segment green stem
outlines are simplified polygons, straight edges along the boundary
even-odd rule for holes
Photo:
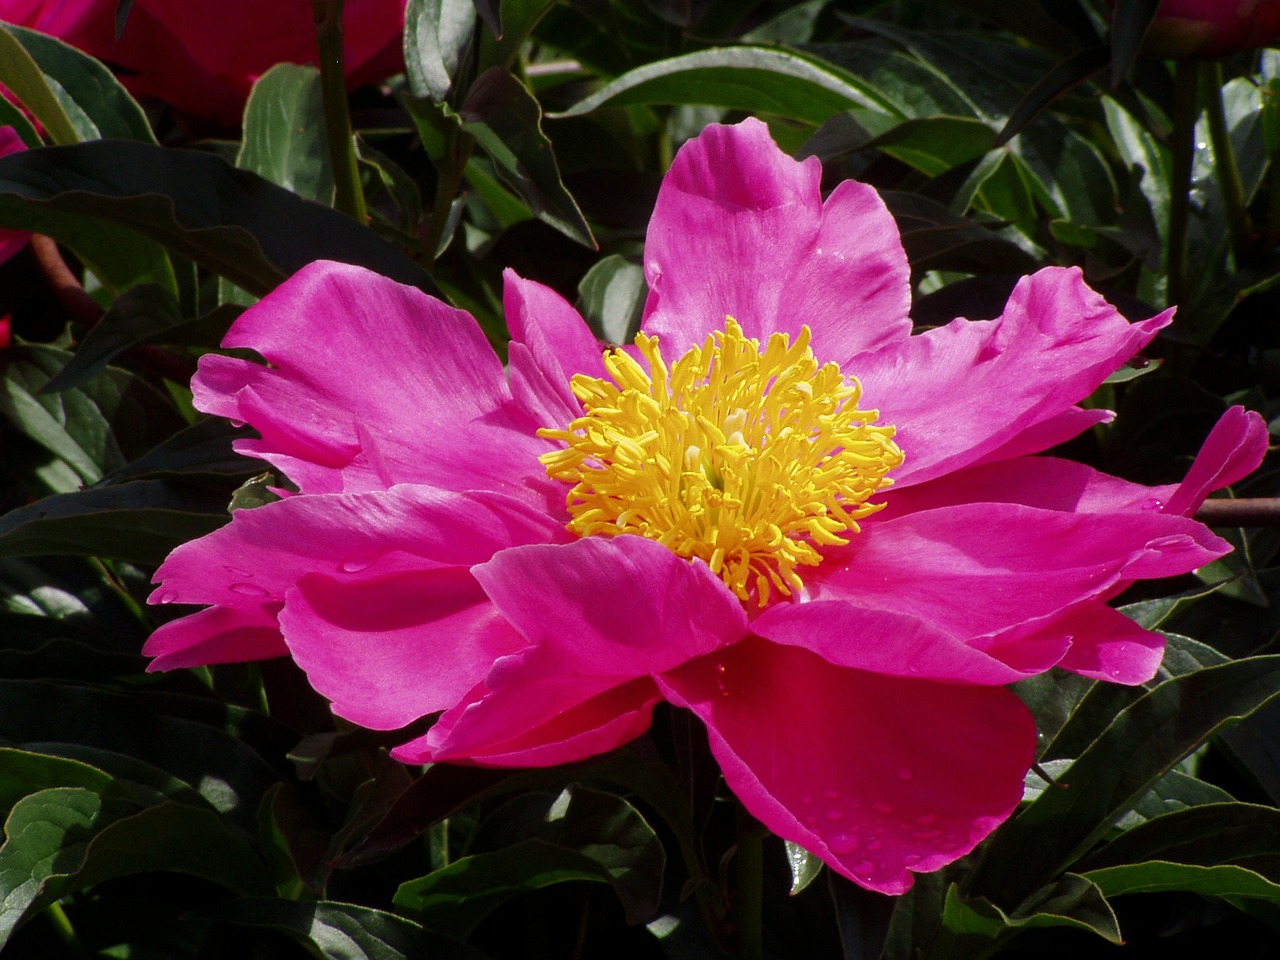
[[[461,188],[466,166],[474,147],[474,138],[459,129],[448,132],[443,158],[437,168],[437,183],[431,212],[423,233],[423,251],[433,268],[453,204]]]
[[[738,939],[738,955],[741,960],[763,960],[763,847],[765,831],[741,806],[738,812],[736,867],[737,896],[735,910]]]
[[[1188,224],[1192,167],[1195,145],[1195,128],[1198,115],[1197,78],[1199,64],[1193,61],[1178,61],[1175,66],[1175,80],[1172,141],[1172,161],[1170,189],[1170,217],[1168,237],[1168,275],[1167,300],[1169,304],[1181,304],[1186,296]]]
[[[59,937],[67,947],[72,956],[79,958],[91,958],[91,953],[79,939],[70,921],[60,903],[54,902],[45,908],[44,913],[52,923]]]
[[[1221,63],[1215,61],[1202,63],[1200,71],[1201,91],[1206,112],[1216,171],[1222,195],[1231,243],[1237,259],[1245,252],[1251,235],[1251,229],[1243,184],[1227,124],[1222,93],[1224,80]]]
[[[327,137],[335,182],[335,207],[361,223],[366,221],[367,211],[358,173],[343,67],[342,18],[343,0],[313,0],[313,13],[316,32]]]

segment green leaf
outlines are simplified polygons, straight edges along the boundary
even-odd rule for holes
[[[236,453],[232,445],[235,440],[251,438],[255,435],[251,429],[231,427],[228,422],[219,418],[205,418],[178,432],[152,450],[104,478],[104,482],[115,484],[128,480],[162,479],[236,478],[261,473],[262,461]]]
[[[994,145],[1003,145],[1023,130],[1044,110],[1067,91],[1088,79],[1106,67],[1109,59],[1108,52],[1103,48],[1089,48],[1078,52],[1059,63],[1034,86],[1017,106],[1000,132]]]
[[[55,142],[62,143],[111,138],[135,140],[155,144],[156,140],[145,113],[105,65],[57,38],[12,24],[6,24],[3,29],[19,42],[41,73],[44,84],[59,102],[64,114],[75,129],[76,137],[67,140],[57,113],[49,113],[54,122],[52,127],[23,91],[32,89],[40,103],[46,102],[35,78],[20,70],[15,76],[22,89],[8,82],[9,70],[18,67],[17,59],[4,37],[0,37],[0,77],[47,127]]]
[[[1249,715],[1280,693],[1280,656],[1262,656],[1222,664],[1168,680],[1120,712],[1106,730],[1088,746],[1062,776],[1059,788],[1046,791],[994,834],[971,880],[971,890],[1001,903],[1015,903],[1048,882],[1097,842],[1170,768],[1223,726]]]
[[[66,144],[76,143],[83,138],[33,57],[23,46],[10,25],[2,25],[0,29],[0,82],[14,93],[38,119],[54,142]]]
[[[521,796],[503,806],[492,817],[486,834],[490,842],[522,837],[498,850],[465,857],[424,877],[402,884],[394,898],[395,905],[418,914],[427,928],[462,937],[471,931],[487,914],[514,895],[558,883],[579,879],[612,884],[633,924],[650,918],[656,910],[665,858],[660,842],[638,811],[622,798],[575,786],[558,794],[533,794]]]
[[[642,268],[619,254],[612,254],[602,259],[591,268],[579,284],[579,309],[598,338],[608,343],[627,344],[638,329],[648,291]]]
[[[301,197],[331,206],[334,195],[334,178],[326,139],[320,76],[317,68],[292,64],[278,64],[266,72],[254,85],[245,108],[242,145],[236,160],[236,167],[255,173]]]
[[[876,111],[854,110],[832,117],[805,145],[804,152],[828,160],[847,152],[877,149],[932,177],[979,158],[993,148],[995,134],[990,125],[977,119],[939,115],[905,120]]]
[[[271,890],[264,864],[246,843],[227,831],[217,813],[173,802],[144,806],[79,787],[59,787],[31,793],[14,805],[5,824],[6,840],[0,851],[0,948],[24,920],[58,899],[102,881],[132,874],[162,870],[192,874],[241,893],[260,894]]]
[[[1265,857],[1273,858],[1268,874],[1280,882],[1280,846],[1280,811],[1275,808],[1230,801],[1194,806],[1154,818],[1132,828],[1080,862],[1081,869],[1091,871],[1104,868],[1155,860],[1202,866],[1258,861]]]
[[[1280,901],[1280,886],[1255,872],[1236,865],[1227,865],[1206,867],[1157,861],[1150,861],[1088,871],[1083,875],[1093,882],[1109,897],[1126,894],[1181,891],[1221,897],[1238,896]]]
[[[873,90],[827,64],[790,52],[766,47],[734,46],[695,52],[651,63],[629,71],[556,116],[580,116],[606,105],[675,104],[693,103],[767,114],[817,124],[844,110],[860,107],[884,111],[886,106]]]
[[[1111,48],[1111,62],[1110,83],[1113,88],[1117,87],[1129,73],[1138,56],[1144,36],[1156,14],[1161,0],[1116,0],[1110,38]]]
[[[420,957],[432,960],[485,960],[485,955],[472,948],[425,931],[419,924],[396,915],[353,904],[324,901],[310,903],[276,899],[244,899],[201,909],[197,916],[234,924],[275,929],[315,948],[321,956],[346,960],[401,960]]]
[[[903,245],[907,253],[914,276],[929,270],[951,270],[1020,273],[1034,271],[1036,262],[1030,255],[992,230],[951,212],[941,205],[918,194],[896,191],[882,191],[881,195],[898,224]]]
[[[791,872],[791,881],[790,894],[794,895],[802,891],[812,883],[821,873],[824,865],[822,860],[801,846],[790,841],[786,841],[785,846],[788,862]]]
[[[1099,888],[1087,878],[1068,874],[1061,882],[1043,893],[1034,907],[1010,916],[986,899],[962,899],[955,885],[949,888],[943,914],[943,936],[953,949],[961,945],[961,955],[966,955],[965,944],[976,955],[978,950],[1019,930],[1043,928],[1066,927],[1090,931],[1117,945],[1123,942],[1116,917]]]
[[[590,228],[573,198],[563,184],[550,141],[543,132],[541,107],[526,87],[507,70],[495,67],[482,74],[470,88],[458,112],[464,130],[471,135],[492,161],[502,182],[523,199],[538,217],[584,245],[596,248]]]
[[[364,226],[331,209],[302,198],[251,173],[235,169],[217,156],[124,141],[99,141],[80,145],[29,150],[0,158],[0,224],[29,227],[37,219],[39,230],[59,238],[85,218],[101,219],[137,230],[257,295],[264,295],[294,271],[319,258],[358,264],[438,296],[438,289],[426,272]]]
[[[406,71],[410,89],[418,97],[429,97],[438,104],[446,99],[454,83],[458,70],[466,55],[475,27],[476,9],[471,0],[409,0],[405,13],[404,47]]]

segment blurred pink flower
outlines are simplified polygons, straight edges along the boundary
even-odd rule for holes
[[[213,118],[227,124],[237,123],[248,92],[258,77],[276,63],[316,63],[316,41],[311,0],[276,0],[266,3],[232,0],[216,3],[193,3],[180,0],[135,0],[122,35],[117,40],[115,26],[116,0],[0,0],[0,20],[52,34],[115,67],[123,83],[137,96],[152,95],[196,116]],[[405,0],[346,0],[343,13],[344,65],[350,86],[379,81],[403,69],[402,39]]]
[[[5,262],[26,246],[30,238],[30,232],[0,228],[0,263]],[[26,149],[26,146],[12,126],[1,126],[0,131],[0,157]],[[0,336],[3,341],[0,346],[7,345],[8,339],[8,319],[6,316]]]
[[[1146,38],[1144,49],[1152,55],[1171,59],[1220,57],[1232,53],[1273,44],[1280,38],[1280,0],[1163,0]]]
[[[1058,666],[1095,678],[1136,685],[1155,675],[1164,642],[1105,604],[1133,581],[1191,572],[1231,549],[1190,515],[1211,491],[1241,478],[1259,463],[1267,441],[1260,416],[1233,407],[1216,427],[1182,485],[1145,488],[1039,452],[1111,416],[1076,405],[1170,321],[1170,313],[1131,325],[1070,269],[1048,268],[1019,282],[1001,318],[911,333],[909,268],[894,221],[872,187],[846,181],[822,201],[819,162],[785,157],[760,121],[709,128],[681,149],[661,189],[644,250],[650,292],[638,345],[604,353],[580,316],[551,289],[507,273],[505,306],[512,337],[506,372],[470,315],[354,266],[313,263],[239,318],[224,346],[257,350],[271,366],[207,355],[192,386],[199,409],[252,425],[261,435],[239,448],[278,467],[301,491],[260,509],[238,511],[227,527],[175,550],[158,572],[153,601],[209,605],[159,628],[145,646],[154,670],[290,654],[338,714],[368,728],[395,729],[442,710],[430,732],[395,749],[399,759],[529,767],[570,762],[618,747],[644,732],[660,699],[699,716],[728,784],[755,817],[865,887],[891,894],[969,851],[1016,808],[1036,744],[1032,717],[1006,684]]]

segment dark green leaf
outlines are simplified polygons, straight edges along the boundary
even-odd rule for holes
[[[1060,779],[1060,788],[1047,790],[993,836],[971,880],[973,891],[1003,903],[1016,903],[1069,866],[1109,830],[1160,777],[1221,727],[1248,715],[1280,693],[1280,656],[1265,656],[1227,663],[1166,681],[1120,712],[1110,726],[1085,749]]]
[[[1032,88],[1017,106],[1000,132],[994,145],[1003,145],[1023,130],[1045,109],[1064,93],[1088,79],[1106,67],[1109,60],[1108,50],[1101,48],[1092,48],[1077,52],[1061,62]]]
[[[306,263],[327,258],[360,265],[438,296],[434,283],[422,269],[363,226],[329,208],[301,198],[247,171],[237,170],[217,156],[123,141],[98,142],[25,151],[0,158],[0,222],[20,226],[38,218],[40,231],[59,237],[87,217],[101,219],[134,229],[205,266],[252,293],[262,296]]]
[[[419,957],[434,960],[485,960],[485,955],[472,948],[425,931],[416,923],[392,914],[352,904],[322,901],[310,903],[273,899],[246,899],[206,908],[199,913],[202,917],[235,924],[276,929],[312,946],[324,957],[345,960],[402,960]]]
[[[576,117],[606,105],[671,104],[695,103],[781,116],[818,125],[836,113],[855,107],[884,110],[880,97],[871,89],[827,65],[792,52],[762,47],[741,46],[699,51],[648,64],[624,74],[559,115]]]
[[[1229,897],[1234,896],[1280,900],[1280,885],[1252,871],[1238,865],[1198,866],[1158,861],[1149,861],[1087,871],[1084,875],[1110,897],[1126,894],[1178,891],[1198,893],[1205,896]]]
[[[1115,944],[1123,943],[1116,917],[1099,888],[1086,878],[1069,874],[1058,884],[1046,891],[1033,907],[1010,916],[986,899],[963,899],[954,885],[949,889],[943,916],[943,936],[954,952],[959,946],[961,956],[1023,929],[1066,927],[1088,930]]]
[[[1153,860],[1204,866],[1246,862],[1261,857],[1280,858],[1280,809],[1230,801],[1195,806],[1154,818],[1133,828],[1081,861],[1080,869],[1091,871],[1102,868]],[[1280,859],[1275,859],[1269,872],[1280,882]]]
[[[411,90],[416,96],[428,97],[437,102],[444,101],[452,88],[459,67],[467,53],[475,26],[476,9],[471,0],[409,0],[405,13],[404,43],[406,72]]]
[[[618,254],[613,254],[602,259],[591,268],[579,284],[579,309],[599,339],[607,343],[627,344],[638,330],[648,289],[641,267]]]
[[[573,198],[563,184],[550,141],[542,131],[540,106],[524,85],[505,69],[495,67],[482,74],[470,88],[458,112],[464,129],[473,136],[492,161],[502,181],[526,202],[539,217],[584,245],[597,247],[590,228]]]
[[[236,453],[232,446],[234,440],[250,438],[255,435],[250,429],[231,427],[228,422],[218,418],[205,418],[175,434],[154,449],[104,478],[104,482],[112,484],[141,479],[189,479],[205,477],[240,477],[261,472],[262,461]]]
[[[1110,38],[1111,48],[1111,65],[1110,80],[1112,88],[1118,87],[1132,68],[1140,51],[1143,39],[1160,5],[1160,0],[1116,0]]]
[[[304,198],[332,206],[334,193],[333,172],[327,144],[319,70],[313,67],[290,64],[279,64],[269,69],[255,84],[245,107],[242,145],[235,164],[238,168],[252,172]]]

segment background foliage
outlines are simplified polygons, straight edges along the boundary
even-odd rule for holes
[[[158,622],[186,611],[144,605],[150,571],[170,549],[262,501],[271,478],[230,449],[240,430],[195,416],[186,380],[244,306],[317,257],[363,264],[467,308],[502,348],[502,268],[561,290],[613,342],[634,333],[645,292],[638,258],[658,182],[676,147],[710,121],[762,116],[787,151],[821,158],[827,187],[853,176],[879,187],[899,224],[912,265],[917,325],[997,315],[1018,276],[1046,263],[1072,264],[1135,320],[1176,302],[1180,313],[1144,365],[1127,368],[1089,401],[1120,413],[1062,452],[1147,484],[1178,479],[1210,426],[1231,402],[1279,415],[1280,50],[1245,51],[1221,62],[1171,64],[1141,56],[1138,44],[1155,3],[1098,1],[758,2],[751,0],[411,0],[406,11],[407,74],[350,98],[351,139],[342,136],[343,111],[314,67],[278,65],[257,82],[239,130],[210,131],[158,103],[136,104],[105,67],[62,43],[16,27],[0,30],[0,81],[24,101],[42,131],[2,100],[0,115],[33,149],[0,159],[0,224],[49,236],[0,268],[0,315],[11,314],[14,341],[0,352],[0,799],[6,818],[0,861],[0,943],[10,956],[71,957],[714,957],[726,953],[811,958],[1132,955],[1280,937],[1280,661],[1272,651],[1280,619],[1280,538],[1273,527],[1223,531],[1240,549],[1194,578],[1121,598],[1126,613],[1169,638],[1164,670],[1147,688],[1124,689],[1057,672],[1020,685],[1043,736],[1024,807],[976,852],[895,900],[860,890],[796,848],[764,838],[762,928],[740,879],[753,865],[699,728],[677,711],[660,712],[652,733],[621,752],[569,768],[518,773],[444,767],[406,770],[385,755],[402,734],[378,735],[336,722],[290,663],[271,662],[148,675],[138,649]],[[1273,496],[1276,473],[1264,467],[1236,496]]]

